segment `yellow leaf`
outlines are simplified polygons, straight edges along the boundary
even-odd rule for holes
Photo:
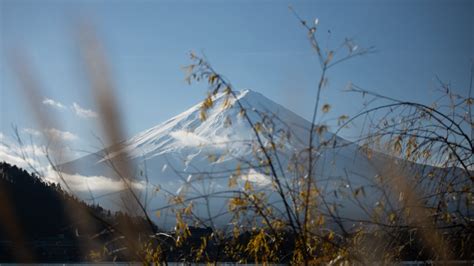
[[[396,218],[396,214],[392,212],[392,214],[391,212],[389,216],[389,220],[392,224],[394,222]]]
[[[336,234],[332,231],[329,232],[331,233],[329,233],[327,238],[329,239],[327,240],[331,240],[330,241],[334,239],[335,235]]]
[[[321,135],[328,131],[328,127],[325,125],[319,125],[318,127],[317,125],[315,129],[318,134]]]
[[[326,103],[327,104],[324,104],[322,109],[323,111],[323,113],[325,113],[329,112],[330,108],[331,110],[331,105],[330,105]]]
[[[209,75],[208,81],[212,86],[218,78],[218,77],[217,75],[213,73],[214,74]]]
[[[236,174],[238,177],[241,173],[241,165],[239,162],[236,167]]]
[[[346,115],[341,115],[340,117],[339,115],[338,121],[338,125],[340,125],[346,122],[347,118],[348,119],[350,118]]]
[[[236,197],[231,199],[230,199],[228,203],[228,208],[230,211],[234,211],[238,209],[239,208],[244,207],[246,204],[245,200],[241,199],[243,198]]]
[[[329,112],[329,111],[331,107],[329,104],[324,104],[322,108],[322,111],[325,113]]]
[[[207,115],[205,111],[203,110],[201,110],[200,115],[200,119],[201,121],[205,121],[207,119]]]
[[[399,155],[401,153],[402,149],[402,138],[403,137],[399,136],[395,139],[394,148],[394,149],[397,155]]]
[[[276,145],[272,140],[270,143],[270,147],[272,150],[276,150]]]
[[[213,105],[213,103],[212,96],[210,95],[203,101],[202,106],[201,108],[208,109],[212,107]]]
[[[325,65],[329,64],[329,62],[333,59],[334,55],[334,52],[332,51],[330,51],[327,56],[326,61],[324,63]]]
[[[231,188],[235,187],[237,184],[237,176],[235,175],[231,175],[229,179],[228,187],[229,186]]]
[[[361,146],[363,153],[364,151],[366,155],[369,160],[372,158],[373,154],[372,150],[369,146],[368,143],[366,143],[362,145],[362,148]]]
[[[193,206],[193,204],[191,203],[185,208],[184,213],[184,214],[189,215],[191,215]]]
[[[324,216],[320,215],[317,220],[317,225],[323,225],[325,222]]]
[[[216,162],[218,158],[217,157],[217,156],[213,154],[209,154],[211,155],[208,155],[208,161],[211,162]]]
[[[244,189],[247,191],[251,191],[252,190],[252,186],[250,182],[248,181],[246,181],[244,185]]]
[[[222,106],[222,109],[229,109],[227,108],[231,107],[231,102],[228,96],[224,99]]]

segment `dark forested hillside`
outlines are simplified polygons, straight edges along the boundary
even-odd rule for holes
[[[76,261],[91,260],[95,256],[111,255],[113,249],[120,249],[120,242],[111,240],[117,238],[117,224],[124,224],[131,225],[137,228],[144,228],[145,220],[139,217],[132,218],[122,213],[112,213],[97,205],[88,205],[65,192],[59,185],[45,182],[37,176],[15,166],[2,162],[0,166],[0,262],[15,261]],[[97,254],[97,250],[102,251],[108,249],[104,254]],[[118,252],[114,257],[119,259],[121,254]]]

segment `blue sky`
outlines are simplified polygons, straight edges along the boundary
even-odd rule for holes
[[[62,127],[57,130],[74,134],[71,146],[91,149],[98,144],[91,132],[97,132],[94,103],[82,73],[74,24],[85,19],[95,25],[106,49],[124,118],[125,130],[129,136],[158,124],[187,109],[205,96],[205,86],[187,86],[181,67],[189,63],[188,51],[204,52],[215,68],[229,78],[237,88],[248,88],[258,91],[306,118],[310,118],[319,74],[318,64],[307,40],[305,31],[287,8],[291,4],[302,17],[310,21],[319,18],[318,35],[324,47],[335,48],[347,37],[353,37],[360,46],[376,46],[377,53],[356,59],[335,68],[329,73],[329,86],[323,90],[323,101],[332,104],[332,114],[335,118],[341,114],[355,115],[363,100],[359,96],[342,92],[348,81],[395,98],[431,103],[438,95],[432,91],[437,87],[436,75],[450,83],[457,92],[467,94],[470,63],[474,56],[474,2],[457,0],[443,1],[339,1],[244,1],[92,1],[24,1],[0,0],[0,132],[6,135],[11,134],[11,124],[21,128],[38,128],[5,57],[14,49],[21,48],[30,58],[32,65],[44,88],[44,97],[36,100],[42,102],[47,98],[63,105],[42,104],[54,112]]]

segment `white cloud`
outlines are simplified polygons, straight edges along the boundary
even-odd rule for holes
[[[52,143],[46,146],[40,142],[28,142],[28,144],[19,142],[4,135],[0,131],[0,161],[5,161],[11,164],[14,164],[28,170],[32,167],[37,170],[43,168],[47,165],[49,165],[49,160],[53,160],[57,164],[65,162],[84,155],[72,149],[70,143],[64,143],[58,142],[62,145],[56,145]],[[60,139],[63,141],[77,139],[77,136],[69,132],[65,132],[54,129],[44,130],[45,134],[52,136],[50,138]],[[50,159],[47,158],[48,155]]]
[[[12,142],[4,135],[0,131],[0,138],[3,142],[0,142],[0,162],[6,162],[10,164],[15,165],[24,169],[29,170],[35,169],[44,174],[43,178],[50,182],[64,184],[64,180],[73,191],[79,193],[92,191],[93,192],[112,192],[119,191],[124,189],[124,184],[119,180],[110,178],[103,176],[85,176],[78,174],[68,174],[60,172],[62,179],[60,177],[53,169],[44,158],[45,146],[30,145],[22,146],[21,148]],[[144,182],[132,182],[131,186],[136,189],[144,190],[146,186]]]
[[[65,107],[64,105],[59,102],[53,100],[49,98],[44,98],[42,102],[43,104],[48,105],[55,108],[60,109],[64,109]]]
[[[88,193],[90,190],[93,193],[114,192],[124,190],[124,185],[120,180],[110,178],[103,176],[85,176],[78,174],[72,174],[60,173],[63,179],[61,179],[58,173],[54,171],[45,158],[46,147],[34,144],[30,145],[19,146],[12,141],[0,131],[0,162],[5,162],[29,170],[35,169],[44,175],[41,177],[50,182],[59,183],[63,185],[65,181],[74,192],[79,193]],[[63,138],[71,138],[70,133],[66,133],[58,130],[53,129],[48,131],[53,133],[51,134],[59,135]],[[146,186],[144,182],[132,182],[131,186],[136,189],[144,190]]]
[[[40,159],[41,156],[32,158],[31,153],[35,153],[42,149],[39,146],[27,146],[23,147],[24,157],[20,155],[21,151],[15,146],[10,146],[6,144],[0,143],[0,162],[6,162],[10,164],[15,165],[24,169],[29,170],[35,169],[44,174],[43,178],[50,182],[64,184],[65,181],[73,191],[78,193],[91,191],[93,192],[113,192],[122,190],[125,188],[123,183],[119,180],[113,179],[103,176],[85,176],[77,174],[68,174],[60,172],[55,172],[47,162],[40,163],[40,161],[35,159]],[[131,185],[133,188],[142,190],[147,186],[142,182],[132,182]]]
[[[47,136],[53,139],[65,141],[70,141],[77,140],[78,136],[68,131],[62,131],[54,128],[50,128],[43,131]],[[38,136],[42,135],[42,132],[38,130],[29,128],[24,128],[22,131],[27,134],[34,136]]]
[[[24,133],[34,136],[40,136],[41,134],[41,132],[37,130],[29,128],[24,128],[23,131]]]
[[[87,118],[95,118],[98,116],[97,113],[89,109],[82,108],[80,105],[74,102],[71,108],[78,117],[89,119]]]
[[[50,138],[56,139],[64,141],[70,141],[77,140],[78,138],[78,136],[68,131],[63,131],[53,128],[51,128],[44,131],[48,134]]]
[[[10,147],[5,144],[0,143],[0,161],[2,161],[27,169],[31,166],[34,167],[39,167],[40,163],[37,161],[31,158],[27,157],[24,158],[20,155],[14,152]]]
[[[45,179],[51,182],[63,184],[66,182],[69,188],[75,192],[86,192],[91,191],[110,192],[119,191],[125,189],[125,186],[122,181],[110,178],[103,176],[86,176],[78,174],[69,174],[62,172],[58,172],[54,171],[51,167],[48,167]],[[131,186],[136,189],[144,189],[146,185],[142,182],[132,182]]]
[[[48,151],[46,147],[44,146],[40,146],[33,144],[31,145],[25,145],[21,147],[22,151],[27,154],[35,157],[40,156],[46,156],[47,151]]]
[[[8,137],[4,135],[0,132],[0,161],[4,161],[11,164],[16,165],[25,169],[31,170],[30,168],[32,167],[36,169],[41,167],[42,163],[40,162],[44,159],[45,153],[45,146],[39,146],[35,144],[18,146],[20,145]]]

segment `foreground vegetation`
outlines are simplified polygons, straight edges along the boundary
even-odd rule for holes
[[[350,117],[346,115],[338,117],[337,133],[358,120],[366,121],[360,138],[354,141],[360,146],[359,152],[380,169],[376,176],[362,176],[369,183],[364,186],[351,184],[351,174],[338,178],[346,183],[345,192],[335,196],[338,200],[352,203],[366,217],[355,219],[340,214],[341,206],[335,203],[321,185],[318,168],[321,152],[342,147],[348,143],[338,143],[333,139],[319,141],[330,127],[318,119],[321,114],[330,113],[330,105],[320,100],[332,68],[350,59],[372,53],[374,48],[362,48],[349,39],[344,40],[339,48],[334,50],[322,49],[318,37],[318,21],[308,23],[294,13],[304,30],[319,64],[320,75],[317,82],[314,110],[304,147],[290,154],[283,148],[290,142],[293,128],[276,129],[277,114],[257,113],[257,121],[252,116],[256,111],[246,107],[240,102],[232,83],[211,66],[205,57],[191,53],[191,63],[186,69],[188,83],[205,82],[210,92],[201,105],[201,120],[206,121],[208,112],[214,108],[236,108],[240,119],[250,126],[253,136],[251,143],[255,160],[240,164],[228,174],[228,188],[218,195],[211,192],[192,197],[185,193],[167,193],[169,200],[168,210],[175,216],[176,226],[172,232],[165,232],[154,226],[148,210],[131,184],[133,168],[125,152],[109,160],[125,185],[121,197],[124,209],[140,219],[106,212],[98,207],[87,206],[62,191],[58,186],[41,183],[37,178],[25,182],[29,184],[40,184],[42,190],[52,191],[48,205],[56,210],[43,216],[35,211],[22,211],[19,219],[30,222],[33,216],[40,217],[60,215],[58,226],[47,230],[43,236],[59,234],[58,228],[68,228],[63,236],[68,239],[78,239],[78,235],[88,235],[88,250],[76,258],[94,260],[120,260],[165,263],[169,261],[202,262],[212,263],[226,261],[256,263],[326,264],[389,263],[402,260],[449,260],[474,258],[474,224],[472,214],[474,153],[471,84],[468,95],[455,95],[447,84],[440,82],[442,98],[432,105],[392,99],[352,84],[348,87],[348,93],[357,93],[371,98],[361,112]],[[122,149],[120,119],[104,58],[95,37],[88,32],[83,39],[84,57],[92,88],[96,96],[110,152]],[[232,216],[229,226],[224,228],[215,224],[216,215],[203,219],[197,212],[196,202],[200,201],[209,207],[209,200],[222,197],[228,205],[223,214]],[[257,168],[272,180],[270,190],[260,190],[247,180],[243,184],[242,189],[237,189],[237,184],[245,174],[242,169]],[[10,166],[4,166],[15,174],[4,177],[6,191],[19,197],[28,194],[20,190],[29,186],[14,186],[26,173]],[[39,234],[34,224],[24,231],[14,228],[6,232],[18,232],[11,238],[21,243],[20,233],[30,237]],[[220,93],[226,96],[230,105],[214,106],[214,96]],[[21,251],[17,258],[34,258],[34,252]],[[367,204],[365,198],[377,196],[376,204]],[[212,174],[204,174],[203,183],[213,179]],[[45,121],[47,116],[38,111],[39,121]],[[27,197],[10,201],[25,202]],[[63,213],[59,201],[67,211]],[[31,207],[30,203],[18,209]],[[10,213],[3,217],[16,217]],[[35,86],[25,88],[30,92]],[[2,210],[10,208],[8,203]]]

